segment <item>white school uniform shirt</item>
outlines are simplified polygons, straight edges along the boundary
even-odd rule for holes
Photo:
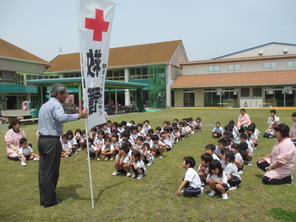
[[[249,145],[248,146],[247,152],[253,152],[254,150],[253,146],[254,146],[253,142],[249,139],[245,142]]]
[[[97,150],[95,146],[95,145],[92,144],[92,146],[91,144],[89,148],[90,152],[95,152]]]
[[[76,141],[77,144],[77,140],[82,140],[83,139],[81,135],[80,134],[76,134],[74,137],[74,138]]]
[[[188,168],[185,175],[184,180],[189,182],[189,186],[196,188],[201,187],[201,181],[199,176],[197,172],[192,168]]]
[[[154,148],[159,149],[160,146],[165,146],[165,144],[161,141],[159,140],[158,144],[154,144],[156,143],[152,142],[152,147],[150,148]]]
[[[70,142],[69,141],[66,143],[62,142],[62,151],[65,152],[71,149],[72,146]]]
[[[119,141],[118,141],[114,143],[112,143],[112,144],[114,148],[116,147],[120,147],[121,145]]]
[[[242,165],[243,163],[244,165],[244,161],[240,153],[238,152],[236,153],[235,154],[235,161],[240,161]]]
[[[124,132],[124,128],[122,127],[117,129],[119,133],[123,133]]]
[[[142,136],[138,133],[134,134],[130,134],[132,135],[130,136],[134,142],[136,140],[138,136]]]
[[[149,141],[145,140],[144,143],[148,143],[150,147],[151,148],[153,144],[153,141],[150,139]]]
[[[163,141],[164,144],[172,148],[172,141],[170,137],[166,137]]]
[[[209,174],[207,177],[207,179],[218,180],[216,181],[221,181],[229,187],[228,180],[228,179],[224,171],[223,170],[223,174],[222,177],[217,176],[219,175]]]
[[[94,142],[94,145],[104,145],[104,139],[102,139],[96,138]]]
[[[226,175],[235,176],[239,178],[240,180],[241,178],[239,172],[238,174],[238,169],[235,163],[230,163],[226,164],[224,171]]]
[[[219,128],[215,127],[212,129],[212,132],[221,133],[221,135],[224,131],[223,127],[220,126]]]
[[[25,147],[21,147],[19,148],[20,154],[23,154],[25,156],[29,156],[33,153],[33,149],[29,146]]]
[[[115,150],[114,146],[112,144],[108,147],[104,144],[102,147],[102,151],[104,151],[108,149],[110,149],[110,151],[111,151]]]
[[[134,144],[133,147],[135,149],[140,150],[143,146],[143,144]]]
[[[130,152],[127,154],[126,154],[123,160],[123,164],[124,162],[125,164],[130,162],[130,158],[131,156]]]
[[[77,145],[77,141],[75,137],[74,136],[71,140],[67,140],[70,142],[71,146],[76,145]]]
[[[220,158],[215,154],[217,153],[213,153],[212,157],[214,158],[212,159],[219,160],[221,162]]]
[[[111,134],[111,129],[110,128],[106,128],[105,130],[104,128],[104,133],[107,134]]]
[[[136,163],[135,165],[138,167],[142,168],[144,171],[145,173],[146,171],[145,165],[142,159],[139,159]]]
[[[142,131],[141,129],[141,134],[145,136],[148,134],[148,130],[152,128],[151,127],[150,125],[146,126],[143,126]]]

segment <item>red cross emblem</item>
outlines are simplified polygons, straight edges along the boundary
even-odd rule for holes
[[[104,20],[104,11],[99,9],[96,9],[95,18],[85,18],[85,28],[88,29],[92,29],[93,31],[93,40],[96,41],[102,41],[102,36],[103,32],[107,32],[108,31],[109,23]]]

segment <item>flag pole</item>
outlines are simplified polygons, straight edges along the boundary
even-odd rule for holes
[[[88,122],[87,124],[88,119],[86,117],[84,121],[85,123],[86,138],[87,152],[88,169],[89,175],[90,190],[91,200],[91,204],[92,208],[95,208],[94,202],[93,189],[92,174],[91,167],[90,156],[88,136]],[[85,88],[84,81],[84,77],[83,64],[81,52],[81,35],[80,16],[80,2],[81,1],[77,0],[77,4],[78,26],[79,37],[80,53],[80,65],[81,69],[82,91],[82,98],[84,98],[84,92]]]

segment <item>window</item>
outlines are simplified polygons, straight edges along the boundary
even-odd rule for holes
[[[258,87],[254,88],[253,89],[253,97],[262,97],[262,88]]]
[[[73,73],[64,73],[64,77],[67,78],[80,77],[81,77],[81,76],[80,72],[77,72]]]
[[[228,70],[231,71],[235,71],[240,70],[240,64],[231,64],[229,65],[228,66]]]
[[[130,77],[129,75],[130,79],[147,79],[148,77],[148,67],[137,67],[133,68],[131,68],[129,69]]]
[[[184,107],[194,107],[195,105],[194,101],[195,99],[195,91],[189,90],[184,90],[184,98],[183,96]]]
[[[241,88],[241,97],[249,97],[250,93],[250,92],[249,88]]]
[[[267,69],[272,69],[277,67],[277,62],[265,62],[264,64],[264,68]]]
[[[110,70],[108,68],[107,73],[107,80],[116,80],[121,81],[119,80],[123,81],[124,79],[124,69],[120,69]]]
[[[0,82],[3,83],[16,84],[17,80],[17,76],[15,72],[7,71],[0,71]]]
[[[24,76],[20,74],[17,74],[16,77],[17,77],[16,82],[18,84],[24,84]]]
[[[287,64],[288,67],[296,67],[296,60],[294,61],[288,61]]]
[[[208,68],[209,72],[219,72],[220,70],[220,66],[214,65],[213,66],[209,66]]]

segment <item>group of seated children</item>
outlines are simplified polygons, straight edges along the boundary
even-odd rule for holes
[[[243,131],[238,131],[234,124],[234,121],[230,121],[228,125],[223,129],[218,121],[215,127],[212,131],[212,136],[215,138],[219,138],[217,145],[209,144],[205,147],[205,153],[201,155],[201,161],[196,171],[194,168],[196,164],[194,157],[186,156],[183,160],[183,167],[187,169],[184,179],[181,183],[177,191],[177,194],[191,197],[200,195],[203,191],[205,185],[208,185],[210,190],[208,196],[212,197],[217,195],[222,197],[223,200],[228,200],[228,196],[227,191],[236,189],[242,181],[241,176],[245,162],[250,166],[253,155],[253,152],[258,143],[259,130],[256,127],[254,123],[252,123]]]
[[[67,134],[62,135],[61,139],[62,149],[61,156],[66,158],[79,151],[86,148],[86,134],[84,129],[83,131],[80,129],[76,129],[74,135],[72,130],[69,130],[65,133]]]
[[[201,162],[198,167],[197,172],[194,168],[196,164],[194,157],[184,157],[183,162],[183,167],[187,169],[184,179],[181,183],[176,194],[191,197],[195,197],[199,195],[203,192],[205,185],[208,185],[210,190],[208,196],[212,197],[217,196],[222,196],[222,200],[228,200],[228,196],[227,191],[236,189],[241,182],[241,177],[239,171],[239,167],[242,167],[241,162],[237,164],[236,155],[237,153],[230,151],[225,151],[222,155],[222,159],[220,160],[217,155],[211,152],[207,152],[201,155]],[[206,146],[206,149],[212,150],[213,145],[210,144]]]
[[[168,120],[163,122],[163,126],[152,129],[149,120],[136,124],[133,120],[129,122],[123,121],[119,123],[108,120],[107,123],[97,126],[92,129],[88,138],[90,157],[96,160],[115,160],[115,172],[111,175],[125,175],[129,177],[141,179],[145,174],[146,170],[145,165],[150,166],[156,157],[163,158],[165,152],[170,151],[175,143],[188,136],[200,130],[202,126],[201,119],[197,118],[194,122],[193,118],[185,118],[180,121],[176,118],[171,124]],[[63,149],[62,156],[65,157],[69,157],[81,149],[85,149],[86,145],[86,137],[85,132],[81,132],[81,130],[77,129],[74,134],[70,129],[65,135],[62,136],[61,141]]]
[[[233,120],[232,120],[223,128],[220,123],[221,122],[217,122],[215,127],[212,130],[212,136],[215,138],[219,138],[217,145],[214,151],[221,160],[221,151],[229,150],[232,149],[236,149],[238,153],[242,156],[243,159],[250,167],[253,156],[253,153],[257,146],[259,141],[258,139],[260,132],[256,127],[256,123],[251,123],[248,127],[238,130]]]

